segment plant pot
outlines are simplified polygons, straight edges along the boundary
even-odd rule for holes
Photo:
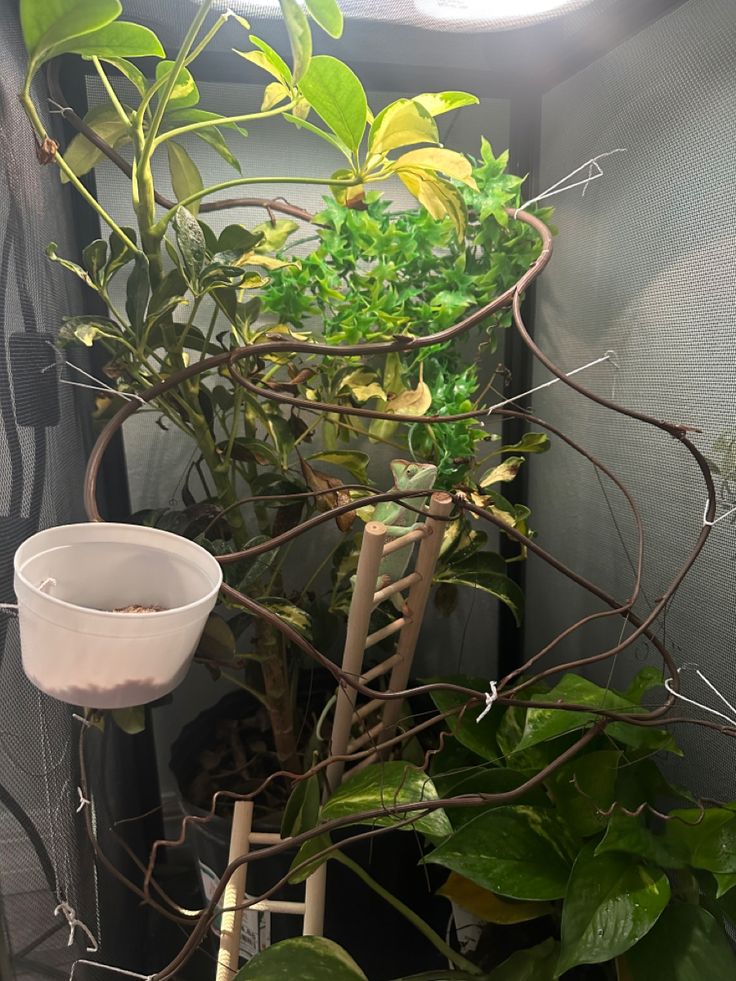
[[[328,863],[324,935],[346,948],[372,981],[379,981],[448,966],[445,960],[401,915],[345,867],[332,860]],[[451,911],[448,901],[434,894],[445,875],[439,868],[418,866],[421,856],[419,839],[409,831],[397,832],[347,847],[347,854],[444,937]],[[197,754],[211,748],[219,721],[243,717],[257,709],[257,704],[246,692],[231,692],[186,725],[172,746],[170,766],[182,792],[180,801],[183,813],[203,817],[207,812],[187,801],[183,792],[194,777]],[[205,823],[189,823],[186,838],[194,851],[204,895],[211,896],[212,886],[228,864],[230,821],[219,815]],[[240,953],[246,960],[267,945],[302,934],[302,922],[299,916],[250,912],[244,918]],[[256,861],[248,866],[246,892],[249,897],[259,896],[287,873],[295,854],[291,850],[269,859]],[[304,886],[287,886],[273,898],[303,900]],[[333,840],[345,840],[368,828],[348,828],[333,836]],[[256,821],[255,831],[279,830],[273,822]]]
[[[30,537],[16,550],[14,586],[18,602],[23,667],[28,678],[41,690],[64,702],[95,708],[122,708],[151,702],[174,690],[186,673],[209,614],[215,604],[222,580],[220,565],[205,549],[179,536],[153,528],[116,523],[87,523],[53,527]],[[160,612],[111,612],[135,605],[161,608]]]

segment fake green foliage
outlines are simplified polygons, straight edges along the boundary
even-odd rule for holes
[[[610,724],[572,758],[538,783],[534,778],[594,723],[585,712],[554,713],[546,708],[503,707],[497,703],[479,724],[480,706],[447,718],[451,734],[432,757],[429,774],[406,762],[374,764],[348,780],[300,825],[301,830],[372,809],[385,812],[375,822],[383,827],[402,821],[401,831],[422,832],[429,847],[424,861],[450,872],[441,893],[485,922],[492,937],[508,926],[537,921],[536,937],[547,935],[543,942],[518,951],[505,962],[479,960],[477,974],[491,981],[554,981],[580,965],[601,965],[598,977],[634,981],[728,981],[736,976],[736,960],[724,927],[736,913],[736,804],[704,809],[693,805],[689,792],[668,783],[651,754],[659,749],[677,755],[678,747],[663,730],[618,721]],[[532,700],[553,703],[558,699],[623,713],[646,712],[641,703],[646,691],[661,684],[661,677],[646,667],[623,694],[568,674],[552,689],[534,688]],[[531,788],[511,803],[464,804],[422,812],[422,802],[515,790],[531,781]],[[307,841],[294,861],[294,869],[311,859],[297,879],[315,868],[316,845]],[[435,693],[436,708],[446,712],[467,701],[462,695],[444,691]],[[278,945],[283,964],[294,954],[288,943]],[[471,678],[434,679],[477,687]],[[418,805],[414,822],[405,806],[412,800]],[[405,805],[399,814],[388,816],[385,807]],[[322,849],[329,841],[323,833],[317,840]],[[251,976],[267,979],[278,976],[265,973]],[[333,977],[325,963],[323,977]],[[258,957],[248,970],[258,969]]]

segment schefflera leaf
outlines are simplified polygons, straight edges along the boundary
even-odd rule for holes
[[[366,981],[366,976],[352,958],[336,943],[326,938],[313,936],[304,936],[282,941],[267,948],[247,963],[235,977],[233,981],[275,981],[279,979],[299,978],[303,981]]]

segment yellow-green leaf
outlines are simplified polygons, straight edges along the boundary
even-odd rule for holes
[[[413,101],[420,104],[424,108],[433,116],[437,116],[449,111],[466,106],[480,103],[478,97],[469,93],[457,91],[447,91],[436,93],[424,93],[413,97]]]
[[[261,106],[261,111],[266,111],[276,106],[280,103],[289,98],[290,94],[289,89],[282,83],[278,81],[274,81],[266,86]]]
[[[177,201],[181,201],[203,188],[203,182],[198,168],[184,148],[173,140],[168,140],[166,144],[173,190]],[[188,205],[188,209],[192,214],[196,214],[199,208],[199,200]]]
[[[36,59],[43,60],[43,53],[56,45],[99,29],[114,21],[121,13],[122,7],[119,0],[63,0],[22,0],[20,7],[20,18],[23,36],[27,50]]]
[[[129,137],[130,127],[123,122],[115,109],[109,105],[92,108],[84,117],[85,123],[102,139],[114,148],[127,141]],[[64,159],[75,175],[81,176],[87,173],[104,158],[104,153],[80,132],[70,142],[64,153]],[[61,180],[65,183],[70,179],[61,171]]]
[[[289,88],[294,80],[291,71],[286,63],[276,51],[266,42],[254,35],[250,35],[249,40],[257,47],[257,51],[244,52],[234,49],[235,53],[266,71]]]
[[[434,172],[438,171],[448,176],[456,179],[477,190],[477,185],[472,175],[472,166],[470,162],[463,154],[441,147],[425,147],[408,151],[395,161],[393,169],[398,172],[404,167],[425,169]]]
[[[369,152],[380,155],[401,147],[421,143],[439,143],[439,136],[436,124],[427,109],[411,99],[402,98],[385,107],[378,115],[371,126],[368,143]]]
[[[307,9],[312,17],[327,34],[336,39],[341,37],[343,30],[343,14],[336,0],[305,0]]]
[[[500,464],[490,470],[483,476],[479,482],[479,487],[486,487],[498,482],[514,480],[521,466],[524,462],[524,457],[509,457]]]
[[[292,53],[293,75],[294,80],[298,82],[304,75],[309,67],[312,53],[312,40],[310,27],[306,16],[296,0],[279,0],[290,43]]]
[[[450,872],[448,879],[437,892],[454,902],[468,912],[486,922],[506,925],[530,921],[552,912],[554,907],[551,903],[513,900],[504,898],[484,888],[455,872]]]
[[[312,58],[309,67],[300,84],[301,93],[315,111],[338,138],[352,150],[357,150],[362,140],[367,118],[367,102],[365,92],[359,79],[347,65],[332,56],[322,55]]]

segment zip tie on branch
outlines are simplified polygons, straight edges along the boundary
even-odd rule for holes
[[[733,718],[715,709],[688,697],[673,689],[671,677],[664,680],[664,686],[668,692],[676,698],[724,720],[736,729],[736,707],[729,702],[719,689],[710,681],[696,665],[687,663],[678,669],[678,675],[689,668],[694,668],[697,675],[733,714]]]
[[[92,385],[63,378],[59,378],[59,383],[96,391],[100,391],[107,394],[113,394],[129,401],[132,400],[139,401],[144,407],[147,403],[141,396],[135,393],[122,392],[115,388],[107,384],[103,381],[70,361],[64,360],[53,362],[41,370],[41,374],[53,369],[61,369],[65,367],[71,368],[87,378],[97,383],[96,385]]]
[[[487,415],[491,415],[494,411],[553,385],[560,381],[560,378],[556,377],[529,390],[509,398],[493,405],[487,411]],[[565,377],[570,377],[589,368],[605,362],[610,362],[615,369],[618,369],[618,364],[616,360],[616,353],[613,351],[607,351],[604,355],[595,360],[566,373]]]
[[[522,211],[534,204],[545,199],[575,188],[581,186],[583,187],[582,196],[584,196],[588,186],[592,181],[605,175],[597,161],[621,152],[627,152],[626,148],[616,148],[597,155],[579,166],[535,197],[522,204],[514,213],[514,219]],[[587,177],[566,186],[565,182],[569,180],[585,169],[589,169]]]
[[[708,501],[705,506],[703,516],[703,526],[708,526],[712,527],[729,517],[732,514],[736,512],[736,505],[730,507],[730,509],[720,516],[711,520],[707,520],[707,512],[709,507],[710,501]]]
[[[476,724],[481,722],[490,711],[498,698],[497,682],[492,679],[489,683],[490,692],[484,693],[485,702],[485,706],[476,719]]]
[[[69,936],[67,944],[68,947],[72,946],[75,940],[75,934],[78,927],[85,934],[91,945],[86,947],[87,953],[95,953],[100,949],[94,936],[90,930],[83,922],[78,919],[75,909],[67,901],[61,901],[54,910],[54,916],[61,914],[65,917],[69,926]]]
[[[85,798],[82,791],[81,787],[77,786],[77,791],[79,799],[79,805],[76,809],[77,814],[83,810],[85,806],[91,806],[91,801]]]

